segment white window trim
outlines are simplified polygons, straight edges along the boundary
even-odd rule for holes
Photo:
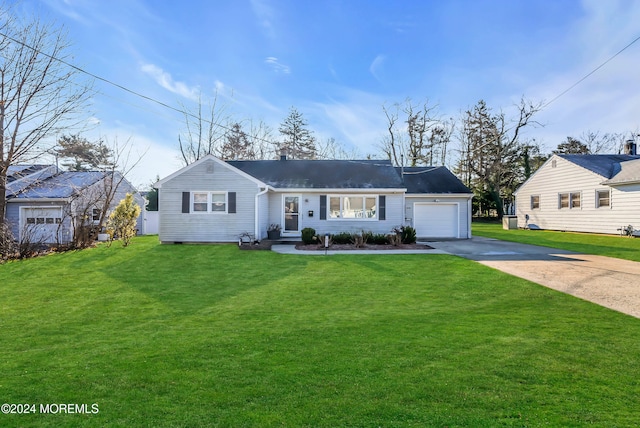
[[[539,210],[541,201],[540,195],[531,195],[530,198],[530,208],[533,210]],[[538,206],[536,207],[533,206],[533,198],[537,198]]]
[[[612,203],[611,199],[612,195],[611,193],[611,189],[596,189],[595,192],[595,202],[596,208],[611,209]],[[600,203],[599,192],[608,192],[609,197],[608,195],[609,204],[607,205],[601,206]]]
[[[201,214],[199,215],[215,214],[219,215],[224,214],[228,214],[228,192],[224,191],[190,191],[190,214]],[[207,194],[207,211],[194,211],[194,194]],[[223,194],[225,197],[225,211],[213,211],[211,207],[212,207],[212,195],[217,195]]]
[[[582,196],[581,192],[572,192],[570,193],[569,202],[569,208],[572,209],[582,209]],[[573,204],[573,199],[575,195],[578,195],[579,199],[579,205],[578,207],[574,207]]]
[[[379,221],[379,195],[365,194],[327,194],[327,208],[326,219],[330,221]],[[343,217],[344,207],[344,198],[359,198],[357,197],[363,198],[363,212],[366,206],[366,198],[375,198],[375,206],[376,208],[375,217],[363,217],[359,218],[355,217],[349,217],[347,218]],[[335,218],[331,216],[331,198],[340,198],[340,217]]]
[[[573,192],[559,192],[558,195],[558,208],[559,210],[570,209],[582,209],[583,202],[582,197],[582,192],[580,191],[575,191]],[[572,203],[574,195],[579,195],[580,201],[580,206],[576,207],[572,207]],[[567,196],[568,194],[568,206],[566,207],[562,207],[561,204],[561,196],[566,194]]]

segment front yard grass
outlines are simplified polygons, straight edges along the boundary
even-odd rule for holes
[[[612,257],[635,261],[640,261],[640,239],[610,235],[540,230],[519,229],[515,230],[503,230],[501,223],[475,222],[472,225],[472,235],[528,244],[544,246],[582,253]]]
[[[233,245],[190,245],[160,246],[156,237],[142,237],[126,249],[116,245],[0,265],[0,401],[4,403],[98,403],[98,414],[0,414],[0,426],[329,426],[417,426],[421,427],[574,426],[631,427],[640,423],[640,320],[504,274],[466,259],[443,255],[349,255],[314,257],[239,250]]]

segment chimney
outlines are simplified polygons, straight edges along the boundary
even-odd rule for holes
[[[287,159],[287,149],[284,147],[283,146],[280,150],[280,160],[282,161],[286,161]]]
[[[635,140],[630,139],[625,142],[624,147],[624,154],[629,155],[636,155],[636,145],[634,141]]]

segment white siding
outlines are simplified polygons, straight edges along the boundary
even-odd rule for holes
[[[414,203],[432,203],[436,200],[443,204],[458,204],[458,210],[457,226],[458,234],[457,238],[465,239],[471,237],[470,225],[471,221],[471,214],[469,204],[470,198],[458,196],[449,196],[441,194],[436,194],[432,195],[424,195],[417,196],[411,195],[407,195],[405,199],[405,224],[408,224],[415,228],[416,222],[414,215]],[[425,236],[418,236],[421,238],[430,238]]]
[[[554,155],[525,183],[518,190],[516,197],[516,211],[519,227],[525,227],[555,230],[613,234],[619,233],[618,229],[629,224],[640,229],[640,185],[629,185],[613,188],[600,184],[605,178]],[[581,192],[581,208],[559,208],[559,193]],[[610,190],[610,207],[597,207],[596,190]],[[531,197],[535,195],[539,196],[540,209],[531,209]],[[557,165],[553,168],[553,159]]]
[[[386,220],[378,220],[320,219],[320,195],[363,195],[358,192],[331,192],[326,193],[297,193],[301,196],[300,207],[300,229],[308,227],[314,228],[318,234],[347,232],[354,233],[365,231],[370,231],[374,233],[390,233],[392,227],[403,225],[403,195],[390,193],[371,194],[372,196],[385,195]],[[289,194],[286,192],[269,194],[269,223],[282,224],[282,193]],[[309,216],[309,210],[313,211],[313,217]]]
[[[159,191],[159,205],[160,219],[159,238],[161,242],[237,242],[239,234],[246,232],[254,233],[255,225],[255,197],[259,191],[258,184],[240,174],[231,167],[222,164],[209,159],[174,176],[163,183]],[[182,213],[182,192],[213,191],[236,192],[236,213],[219,214],[213,213]]]
[[[259,220],[258,221],[258,234],[257,239],[261,240],[267,238],[267,231],[269,224],[269,193],[259,196],[258,201]]]

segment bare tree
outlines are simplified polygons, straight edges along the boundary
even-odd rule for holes
[[[48,149],[47,139],[64,129],[80,124],[79,115],[83,110],[92,92],[91,83],[80,81],[79,70],[68,64],[71,59],[69,44],[62,29],[46,24],[35,18],[24,24],[17,21],[13,16],[10,8],[0,5],[0,14],[4,20],[0,28],[0,224],[5,222],[7,176],[9,165],[32,160]]]
[[[382,150],[386,157],[395,165],[402,165],[405,151],[405,145],[403,141],[404,136],[397,124],[399,120],[399,104],[396,103],[390,108],[383,104],[383,111],[387,119],[387,128],[388,134],[383,137],[382,146]]]
[[[63,213],[63,218],[60,224],[58,236],[65,236],[63,229],[69,226],[71,237],[69,246],[76,249],[85,248],[93,243],[98,235],[105,227],[113,204],[116,200],[132,190],[129,186],[122,186],[126,181],[126,176],[142,159],[145,153],[133,155],[133,143],[128,139],[124,144],[120,144],[117,139],[110,143],[106,143],[111,153],[109,161],[109,167],[92,173],[96,175],[96,182],[87,187],[79,186],[73,190],[70,202]]]
[[[323,142],[319,142],[317,145],[317,158],[322,159],[359,159],[358,151],[355,149],[348,151],[345,147],[335,140],[336,139],[332,137],[327,139]]]
[[[273,135],[273,129],[262,120],[255,122],[253,120],[249,120],[249,124],[248,137],[254,150],[256,159],[270,159],[275,157],[277,143]]]
[[[225,105],[220,103],[217,92],[208,107],[203,105],[201,96],[199,98],[196,110],[189,110],[184,104],[182,108],[185,124],[185,130],[183,134],[178,136],[179,146],[184,164],[188,165],[209,154],[220,155],[220,147],[223,141],[227,128],[225,124],[231,122],[231,117]]]
[[[445,160],[447,147],[453,129],[451,123],[440,120],[437,116],[437,106],[430,105],[428,99],[421,104],[414,104],[411,99],[407,98],[402,106],[397,102],[390,106],[383,105],[383,111],[387,119],[387,132],[382,142],[382,151],[396,166],[405,163],[410,166],[425,165],[432,165],[435,160]]]
[[[621,152],[624,141],[623,135],[618,133],[601,133],[598,131],[592,131],[588,130],[581,134],[580,139],[587,147],[592,154],[613,154]]]

